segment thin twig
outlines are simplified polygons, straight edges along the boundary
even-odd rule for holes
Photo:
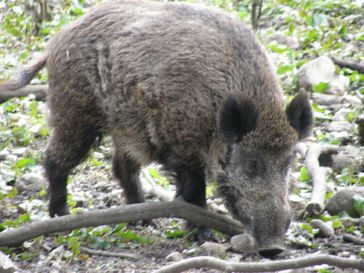
[[[137,257],[136,255],[128,253],[122,252],[114,252],[101,250],[97,250],[86,247],[81,246],[80,248],[82,252],[92,255],[107,256],[112,257],[125,258],[136,259]]]
[[[219,270],[225,272],[273,272],[283,270],[303,268],[312,266],[325,264],[338,267],[343,269],[348,268],[358,269],[362,271],[364,270],[364,260],[357,260],[346,258],[337,257],[330,255],[311,255],[305,257],[285,260],[264,262],[230,262],[216,258],[203,256],[186,259],[163,267],[153,272],[156,273],[176,273],[186,271],[193,268],[206,268]]]

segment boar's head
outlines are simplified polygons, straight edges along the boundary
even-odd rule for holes
[[[284,251],[284,237],[290,223],[290,216],[287,198],[288,192],[287,178],[294,145],[298,140],[310,134],[312,123],[312,112],[307,95],[303,92],[295,97],[284,111],[281,106],[270,106],[269,104],[255,103],[250,99],[241,94],[234,94],[227,97],[221,106],[219,114],[218,130],[225,147],[219,161],[218,190],[224,199],[229,209],[235,218],[246,224],[250,233],[254,236],[260,255],[267,257],[272,257]]]

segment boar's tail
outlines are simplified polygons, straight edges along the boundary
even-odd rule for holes
[[[10,91],[19,89],[29,84],[37,72],[45,66],[48,55],[47,53],[43,53],[43,54],[27,65],[20,70],[15,78],[8,81],[2,82],[0,84],[0,91],[10,90]]]

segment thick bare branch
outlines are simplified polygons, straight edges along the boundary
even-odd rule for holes
[[[14,97],[21,97],[26,96],[32,94],[34,94],[36,99],[39,100],[45,100],[46,96],[46,92],[48,88],[48,85],[30,85],[23,88],[16,90],[5,90],[0,92],[0,102],[3,102],[10,99]]]
[[[330,255],[311,255],[305,257],[285,260],[265,262],[247,262],[245,263],[231,262],[211,257],[205,257],[205,256],[186,259],[163,267],[153,272],[156,273],[176,273],[185,271],[194,268],[209,268],[223,271],[224,272],[273,272],[282,270],[303,268],[312,266],[325,264],[342,268],[351,268],[358,269],[362,271],[364,270],[364,260],[357,260],[346,258],[337,257]]]
[[[198,225],[218,230],[229,235],[236,235],[244,232],[244,228],[241,223],[225,216],[214,213],[199,207],[179,200],[169,202],[150,202],[139,204],[135,204],[105,209],[101,209],[89,211],[82,214],[73,215],[69,215],[28,224],[21,227],[0,233],[0,246],[14,246],[19,245],[25,241],[43,235],[72,230],[84,227],[90,227],[127,222],[157,218],[173,217],[182,218]]]
[[[314,143],[309,146],[306,156],[306,165],[309,172],[312,178],[313,183],[313,187],[311,200],[306,206],[306,210],[310,215],[314,215],[316,216],[321,214],[324,208],[324,204],[326,192],[326,177],[328,168],[321,167],[319,163],[319,156],[323,153],[332,153],[337,152],[339,146],[333,145],[322,145]]]

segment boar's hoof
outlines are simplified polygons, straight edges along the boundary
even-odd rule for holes
[[[59,207],[54,207],[50,205],[49,210],[50,217],[53,218],[57,215],[58,216],[62,216],[70,214],[69,208],[65,205],[60,207],[58,206]]]
[[[273,245],[271,246],[259,249],[258,252],[262,257],[267,258],[272,258],[276,256],[285,251],[285,250],[286,249],[281,246],[277,245]]]
[[[207,241],[212,241],[216,242],[217,240],[212,231],[205,227],[195,227],[195,229],[192,233],[192,237],[191,235],[192,240],[198,243],[198,244],[202,244],[206,242]]]
[[[139,225],[144,227],[151,226],[156,229],[160,229],[161,227],[161,225],[156,221],[152,219],[143,219],[145,220],[140,220],[129,222],[128,221],[127,226],[133,228]]]

